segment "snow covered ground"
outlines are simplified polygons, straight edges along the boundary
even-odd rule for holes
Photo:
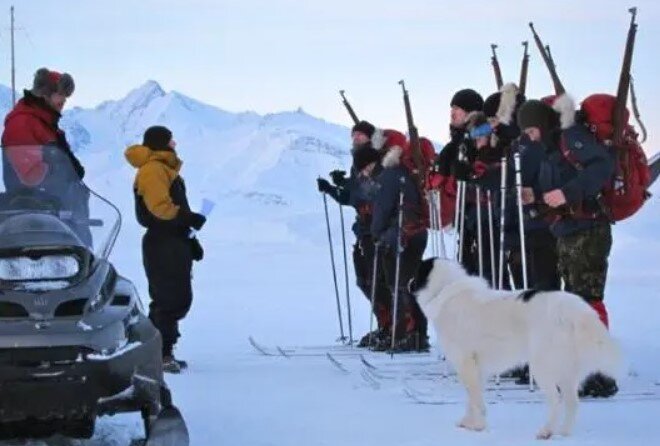
[[[343,141],[347,130],[299,113],[267,117],[245,114],[243,119],[254,123],[237,137],[256,151],[262,143],[273,152],[251,165],[252,173],[246,174],[240,164],[249,157],[235,148],[232,164],[224,162],[226,132],[217,138],[218,147],[181,144],[193,206],[205,195],[218,200],[218,206],[200,235],[207,257],[194,268],[194,307],[182,327],[183,337],[176,353],[191,364],[186,374],[166,377],[191,431],[191,441],[194,446],[221,444],[260,446],[315,445],[529,445],[544,419],[545,405],[501,402],[517,391],[489,392],[489,430],[476,435],[453,427],[462,413],[463,392],[453,380],[428,375],[442,370],[437,351],[426,357],[367,355],[379,370],[369,375],[357,356],[335,355],[347,371],[342,371],[323,356],[293,357],[262,357],[247,343],[250,335],[265,346],[331,345],[339,334],[321,198],[314,192],[314,176],[347,163]],[[636,218],[617,226],[607,296],[613,334],[622,341],[631,374],[621,384],[622,392],[660,392],[660,275],[657,257],[660,247],[657,232],[660,204],[655,196]],[[140,228],[134,223],[131,190],[132,170],[125,165],[121,153],[126,143],[133,142],[144,128],[127,128],[130,141],[89,112],[77,134],[82,142],[86,134],[106,134],[106,139],[90,143],[79,151],[88,169],[88,183],[117,203],[124,213],[125,224],[113,257],[121,273],[133,279],[147,302],[146,284],[140,258]],[[660,442],[660,396],[657,400],[588,402],[581,404],[574,437],[558,440],[567,445],[651,445]],[[29,445],[124,445],[142,432],[138,415],[101,419],[94,439],[82,442],[54,439]],[[367,300],[351,285],[354,337],[364,334],[369,326]],[[330,205],[338,266],[342,267],[336,205]],[[420,405],[404,394],[405,389],[430,402],[442,400],[457,404]],[[145,127],[153,119],[175,119],[162,110],[145,117]],[[181,125],[184,143],[202,130]],[[176,97],[179,111],[203,107]],[[135,108],[128,110],[111,103],[104,108],[118,107],[113,113],[131,115],[136,119]],[[234,195],[223,194],[234,180],[240,186]],[[142,115],[154,104],[141,96]],[[155,100],[170,104],[163,96],[155,90]],[[345,217],[348,231],[353,215],[348,210]],[[520,397],[539,398],[520,389]],[[205,116],[217,115],[206,109]]]

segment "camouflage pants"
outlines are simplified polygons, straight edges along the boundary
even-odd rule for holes
[[[559,262],[558,266],[560,274],[564,281],[565,290],[579,295],[589,302],[603,301],[608,265],[608,258],[612,245],[611,224],[605,223],[583,231],[558,238],[557,247]]]

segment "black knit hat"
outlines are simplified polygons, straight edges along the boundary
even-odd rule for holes
[[[361,171],[370,164],[379,161],[380,157],[379,152],[375,149],[370,146],[359,148],[353,152],[353,165],[358,172]]]
[[[361,121],[354,125],[352,129],[352,133],[357,131],[362,133],[366,135],[370,138],[372,137],[375,132],[375,126],[370,123],[367,121]]]
[[[159,151],[160,150],[171,150],[169,144],[172,138],[172,132],[164,126],[152,126],[145,131],[143,138],[143,145],[148,147],[153,150]]]
[[[475,91],[471,89],[464,89],[455,93],[450,103],[450,106],[456,106],[462,109],[466,112],[478,111],[482,110],[484,103],[483,99],[481,95]]]
[[[500,103],[501,93],[497,92],[492,94],[484,101],[483,110],[486,116],[490,118],[495,117],[499,108]]]
[[[542,135],[546,137],[551,134],[553,130],[560,128],[560,122],[558,113],[551,107],[542,101],[536,100],[528,100],[518,109],[517,118],[518,125],[521,130],[531,127],[538,127]]]
[[[483,110],[485,114],[488,118],[496,117],[499,110],[501,101],[502,94],[501,92],[497,92],[492,94],[484,101]],[[525,97],[521,94],[519,92],[516,96],[516,109],[518,109],[521,104],[525,102]],[[515,119],[515,116],[512,117]]]

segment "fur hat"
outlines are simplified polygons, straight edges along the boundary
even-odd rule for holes
[[[528,100],[522,105],[518,111],[517,118],[520,129],[524,131],[526,128],[535,127],[539,128],[543,136],[547,136],[554,130],[560,128],[559,116],[555,110],[545,102],[538,100]]]
[[[365,147],[359,148],[353,152],[353,165],[358,172],[361,171],[370,164],[380,161],[380,156],[379,152],[375,149],[369,146]]]
[[[450,106],[455,106],[460,108],[469,113],[469,112],[478,111],[482,110],[484,103],[483,99],[481,95],[475,91],[471,89],[464,89],[455,93],[450,103]]]
[[[75,89],[75,85],[72,76],[67,73],[61,73],[44,68],[40,68],[35,73],[33,82],[33,86],[31,91],[33,95],[45,98],[49,97],[53,94],[58,93],[66,97],[70,97],[73,93]]]
[[[524,101],[524,96],[520,94],[517,86],[512,83],[507,83],[497,92],[489,96],[484,103],[483,110],[485,114],[488,118],[497,118],[499,122],[509,126],[515,119],[517,110]]]
[[[370,138],[372,137],[376,129],[374,125],[373,125],[367,121],[361,121],[356,124],[352,127],[351,133],[358,132],[360,132],[364,134]]]
[[[143,138],[143,145],[153,150],[158,151],[171,150],[169,144],[172,138],[172,132],[164,126],[152,126],[145,131]]]

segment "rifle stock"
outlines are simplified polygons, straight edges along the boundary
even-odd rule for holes
[[[413,158],[416,170],[415,175],[418,185],[422,188],[424,187],[426,178],[426,173],[423,165],[420,140],[418,130],[415,126],[408,92],[405,86],[405,82],[402,80],[398,82],[402,88],[404,104],[409,135]]]
[[[559,78],[555,68],[554,62],[549,54],[544,47],[542,42],[539,36],[536,31],[532,22],[530,22],[529,26],[533,34],[535,42],[539,51],[550,74],[552,79],[556,95],[560,95],[565,93],[565,90]]]
[[[343,103],[354,123],[355,124],[356,124],[360,121],[359,120],[354,110],[349,102],[345,96],[345,90],[340,90],[339,92],[342,98]]]
[[[494,72],[498,91],[502,88],[503,84],[503,78],[496,51],[497,45],[495,44],[491,44],[492,55],[491,60]]]
[[[521,43],[524,47],[524,53],[521,65],[521,69],[519,85],[519,89],[520,93],[524,96],[526,91],[527,80],[528,74],[529,58],[528,49],[528,40]]]
[[[635,23],[637,8],[630,8],[631,18],[620,76],[616,98],[616,103],[613,116],[614,136],[614,142],[615,146],[621,145],[623,141],[624,128],[626,124],[625,119],[626,107],[631,81],[631,76],[630,74],[635,40],[637,28],[637,24]]]

